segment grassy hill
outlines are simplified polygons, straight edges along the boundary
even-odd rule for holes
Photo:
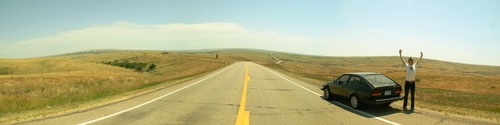
[[[69,109],[77,108],[88,103],[115,98],[132,93],[137,93],[172,84],[198,76],[202,74],[225,66],[238,61],[252,61],[288,74],[294,76],[307,82],[319,85],[338,77],[343,73],[363,71],[371,71],[385,74],[400,83],[404,83],[404,70],[398,57],[331,57],[296,54],[263,50],[243,49],[223,49],[221,50],[171,51],[101,50],[84,51],[40,58],[18,59],[0,59],[0,122],[15,119],[54,113]],[[442,111],[496,119],[500,119],[500,75],[500,67],[463,64],[436,60],[424,59],[418,67],[417,94],[417,106]],[[148,71],[110,65],[102,62],[112,62],[116,60],[126,61],[132,64],[156,64],[154,70]],[[270,52],[284,62],[279,64],[270,56]],[[214,58],[217,53],[219,58]]]
[[[125,94],[142,92],[160,86],[165,86],[176,83],[225,66],[233,62],[224,59],[215,60],[215,55],[206,53],[173,52],[153,51],[143,51],[107,50],[103,51],[84,52],[39,58],[19,59],[0,59],[0,122],[53,113],[79,107],[85,106],[87,103],[117,98]],[[131,63],[140,63],[153,64],[157,65],[154,70],[148,71],[138,71],[133,69],[110,65],[101,63],[113,60],[125,60]]]

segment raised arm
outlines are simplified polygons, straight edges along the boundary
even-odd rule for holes
[[[408,63],[403,59],[402,54],[402,49],[400,49],[399,52],[400,57],[401,61],[403,64],[404,65],[406,65]]]
[[[421,54],[420,58],[417,60],[416,65],[417,63],[418,65],[421,60],[423,56],[423,52],[419,53]]]

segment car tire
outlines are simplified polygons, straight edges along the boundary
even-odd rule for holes
[[[351,95],[349,99],[350,100],[349,103],[350,101],[350,106],[354,109],[359,109],[361,107],[361,103],[359,101],[358,97],[354,95]]]
[[[326,100],[331,100],[332,99],[332,95],[329,89],[327,88],[326,88],[323,90],[324,92],[323,98]]]

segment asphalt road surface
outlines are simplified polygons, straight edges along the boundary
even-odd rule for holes
[[[42,124],[46,125],[63,124],[89,124],[108,125],[145,124],[149,125],[166,124],[188,124],[219,125],[231,125],[236,123],[237,119],[241,119],[241,124],[268,125],[290,124],[309,125],[350,124],[368,124],[372,125],[381,124],[417,124],[421,125],[432,124],[454,125],[461,124],[500,124],[491,122],[469,118],[444,114],[417,108],[414,112],[403,111],[400,105],[394,104],[389,107],[379,107],[356,110],[347,107],[347,102],[342,100],[326,101],[322,98],[319,84],[304,82],[251,62],[240,62],[193,80],[120,102],[76,113],[21,123],[22,124]]]

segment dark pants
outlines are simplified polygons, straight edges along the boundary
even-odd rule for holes
[[[414,106],[414,100],[415,96],[414,98],[415,88],[415,81],[406,81],[405,84],[405,91],[404,102],[403,107],[405,107],[406,109],[408,97],[408,92],[411,91],[411,107],[413,110]]]

